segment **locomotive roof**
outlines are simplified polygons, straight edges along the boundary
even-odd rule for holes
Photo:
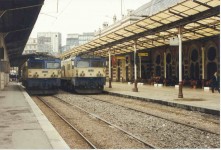
[[[22,55],[22,56],[18,58],[13,60],[16,65],[17,63],[19,67],[20,66],[29,59],[32,58],[40,57],[43,58],[48,58],[52,59],[50,58],[56,59],[54,58],[60,59],[54,56],[43,53],[34,53],[32,54],[28,54]]]
[[[87,55],[73,55],[69,57],[64,58],[63,61],[74,60],[74,59],[83,58],[92,58],[97,59],[95,58],[99,59],[103,59],[101,58],[105,59],[105,57],[93,55],[89,55],[85,54]]]

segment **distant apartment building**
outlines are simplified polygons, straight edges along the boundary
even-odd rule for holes
[[[28,54],[37,52],[37,38],[29,38],[26,44],[25,48],[23,52],[24,54]]]
[[[73,33],[75,34],[68,34],[66,40],[66,50],[70,49],[77,46],[84,44],[90,41],[94,38],[94,33],[92,32],[86,32],[88,33],[79,34]]]
[[[38,48],[38,52],[46,52],[51,54],[56,55],[61,53],[61,33],[57,32],[41,32],[37,33]]]

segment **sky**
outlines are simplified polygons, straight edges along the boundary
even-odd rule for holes
[[[128,9],[134,10],[146,3],[147,3],[151,0],[45,0],[44,4],[39,15],[36,23],[31,33],[31,37],[37,37],[37,32],[60,32],[62,35],[62,45],[65,45],[66,34],[76,33],[81,34],[84,32],[91,32],[98,31],[98,29],[102,27],[103,22],[107,22],[112,25],[113,16],[116,15],[118,21],[121,19],[121,12],[126,15]]]

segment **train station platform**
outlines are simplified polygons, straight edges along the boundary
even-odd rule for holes
[[[138,92],[133,92],[132,90],[134,86],[133,84],[124,83],[120,82],[112,82],[112,88],[109,88],[109,83],[107,82],[105,87],[104,90],[109,93],[115,95],[143,100],[161,104],[176,107],[183,108],[188,110],[197,111],[210,114],[219,115],[220,115],[220,95],[217,90],[213,94],[210,89],[210,91],[204,91],[204,89],[193,89],[189,87],[184,87],[183,90],[183,98],[178,98],[178,88],[175,88],[175,86],[160,86],[146,85],[142,85],[138,84]]]
[[[3,89],[5,90],[0,91],[0,115],[1,113],[0,122],[0,149],[69,149],[68,145],[64,141],[59,134],[34,102],[18,83],[14,82],[9,82],[9,84]]]

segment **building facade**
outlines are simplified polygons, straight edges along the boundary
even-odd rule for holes
[[[29,38],[26,44],[25,48],[23,52],[24,54],[28,54],[37,52],[37,38]]]
[[[72,48],[86,43],[94,39],[94,33],[92,32],[86,32],[88,33],[79,34],[73,33],[75,34],[68,34],[66,40],[66,49],[68,50]]]
[[[37,34],[38,52],[45,52],[55,55],[57,55],[61,53],[61,33],[57,32],[40,32],[38,33]]]
[[[182,51],[182,74],[183,86],[189,86],[193,87],[194,83],[198,87],[210,86],[210,82],[214,72],[220,73],[220,33],[219,35],[208,37],[204,37],[199,39],[183,42]],[[139,52],[148,54],[148,56],[140,57],[136,56],[137,72],[138,82],[151,83],[158,82],[162,83],[166,85],[174,85],[179,83],[179,51],[178,46],[171,46],[167,44],[165,46],[150,48],[152,49],[148,49],[139,50]],[[114,81],[122,81],[120,82],[129,81],[134,81],[134,74],[135,76],[134,67],[134,52],[130,52],[132,53],[127,53],[116,56],[112,56],[111,67],[111,79]],[[152,1],[149,3],[142,6],[133,12],[131,13],[137,16],[150,16],[156,13],[165,8],[168,8],[173,4],[165,2],[172,2],[172,0],[164,0],[166,1],[161,1],[160,6],[156,1]],[[106,28],[100,32],[101,36],[114,31],[119,28],[117,25]],[[109,72],[107,71],[107,77]],[[122,26],[119,25],[121,29]],[[176,1],[179,2],[179,0]]]

